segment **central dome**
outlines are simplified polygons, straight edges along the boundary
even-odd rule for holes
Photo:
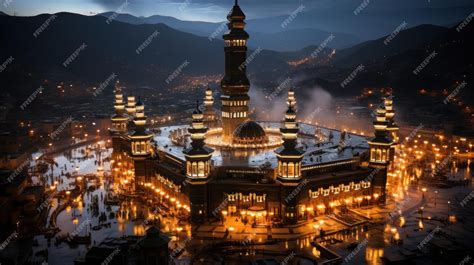
[[[268,141],[266,134],[263,128],[257,123],[253,121],[248,121],[241,124],[237,127],[233,133],[233,142],[237,144],[262,144]]]

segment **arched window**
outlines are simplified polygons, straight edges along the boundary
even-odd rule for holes
[[[197,164],[196,162],[192,162],[192,169],[191,173],[192,171],[191,175],[193,176],[196,176],[197,174]]]
[[[204,162],[200,161],[198,164],[198,176],[204,176],[205,172]]]
[[[294,177],[295,175],[295,169],[294,164],[295,163],[292,162],[288,163],[288,177]]]

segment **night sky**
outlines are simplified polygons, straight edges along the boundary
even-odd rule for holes
[[[175,17],[182,20],[194,20],[218,22],[223,20],[234,0],[128,0],[129,4],[121,12],[128,13],[138,16],[164,15]],[[88,15],[109,11],[114,11],[124,4],[125,0],[7,0],[0,0],[0,10],[11,15],[15,12],[21,16],[29,16],[44,13],[53,13],[65,11]],[[303,3],[307,12],[314,9],[327,10],[336,14],[345,10],[350,11],[361,5],[363,0],[239,0],[249,18],[259,18],[290,14]],[[373,11],[380,10],[404,11],[427,12],[431,8],[443,8],[464,6],[468,9],[472,10],[474,6],[474,1],[470,0],[372,0],[365,0],[370,2],[367,8]]]

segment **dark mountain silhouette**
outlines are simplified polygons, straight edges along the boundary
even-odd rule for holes
[[[283,51],[299,50],[307,46],[320,43],[332,33],[330,32],[311,27],[290,29],[283,29],[280,25],[284,18],[280,21],[275,21],[272,27],[266,27],[256,26],[260,23],[265,23],[265,19],[260,19],[248,20],[246,27],[251,37],[249,40],[249,45],[254,48],[260,47],[264,49]],[[138,17],[128,14],[117,14],[113,12],[105,12],[97,15],[109,18],[114,18],[119,21],[131,24],[152,24],[163,23],[175,29],[205,37],[213,36],[216,39],[221,39],[221,35],[228,29],[224,22],[215,23],[195,21],[183,21],[172,17],[156,15],[148,17]],[[336,37],[331,47],[340,48],[348,47],[361,41],[358,38],[350,34],[344,33],[333,33],[339,37]]]
[[[444,90],[451,91],[456,83],[465,81],[470,85],[473,74],[473,64],[471,58],[474,58],[473,45],[473,23],[468,23],[461,30],[457,31],[457,26],[452,28],[446,28],[430,25],[423,25],[402,31],[385,46],[384,41],[387,36],[374,41],[365,42],[350,48],[338,51],[332,61],[321,63],[307,62],[293,69],[293,74],[299,74],[305,77],[300,84],[307,87],[322,84],[334,93],[344,95],[352,94],[356,95],[365,87],[392,87],[396,89],[398,97],[418,97],[419,89],[424,88],[440,92]],[[346,86],[341,88],[340,84],[360,64],[364,65],[364,70],[358,72],[356,77]],[[462,92],[466,102],[473,103],[474,99],[472,89],[465,88]],[[416,74],[412,73],[429,57],[431,58]],[[331,71],[323,72],[329,68]]]
[[[333,62],[338,66],[349,67],[363,63],[370,63],[375,62],[381,59],[400,54],[409,50],[419,49],[430,43],[434,38],[446,33],[450,30],[444,27],[429,25],[422,25],[400,31],[398,34],[388,35],[376,40],[364,42],[346,49],[339,50]]]
[[[20,17],[4,16],[0,17],[0,36],[4,41],[0,42],[0,62],[11,56],[15,58],[14,62],[5,71],[16,71],[31,78],[58,80],[78,80],[86,82],[102,82],[113,73],[117,74],[119,78],[131,84],[155,85],[159,87],[166,86],[165,79],[186,61],[190,64],[181,70],[183,74],[222,74],[224,62],[223,42],[219,40],[210,41],[206,38],[183,32],[173,29],[163,24],[153,24],[133,25],[116,21],[106,24],[106,18],[99,16],[91,17],[68,13],[57,13],[55,19],[50,19],[52,15],[41,15],[33,17]],[[285,67],[286,63],[277,58],[269,56],[256,56],[254,62],[249,65],[250,69],[264,65],[271,68],[277,68]],[[32,34],[49,18],[49,24],[36,38]],[[65,68],[63,64],[77,49],[79,54]],[[10,74],[2,74],[0,81],[8,79],[12,82],[15,75]],[[137,55],[137,49],[143,48],[141,52]],[[148,39],[149,45],[145,45]]]

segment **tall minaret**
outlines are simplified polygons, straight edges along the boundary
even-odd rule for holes
[[[390,152],[389,159],[392,164],[392,166],[395,160],[395,155],[398,142],[398,134],[399,128],[395,121],[394,116],[395,116],[395,112],[393,108],[393,98],[394,97],[390,96],[384,99],[384,105],[386,110],[387,130],[391,137],[393,141]]]
[[[394,141],[389,137],[387,129],[388,123],[386,119],[386,109],[383,107],[379,107],[376,112],[375,120],[373,123],[375,131],[375,137],[368,141],[370,154],[369,165],[374,170],[372,176],[373,193],[378,195],[380,202],[384,203],[386,198],[387,170],[390,164],[390,151]]]
[[[294,90],[292,89],[294,88],[290,88],[288,91],[288,94],[287,105],[290,105],[290,103],[296,112],[296,104],[297,104]]]
[[[198,102],[196,108],[192,115],[192,127],[188,131],[191,135],[192,145],[183,151],[186,162],[186,183],[187,181],[191,208],[191,220],[198,222],[202,221],[207,217],[208,213],[206,190],[211,170],[211,161],[213,150],[205,146],[205,134],[207,131],[203,121],[203,114],[199,108]]]
[[[135,117],[136,107],[135,96],[131,95],[130,94],[127,98],[127,104],[126,109],[127,113],[129,116],[130,120],[133,120],[134,115]]]
[[[286,199],[292,197],[290,195],[299,184],[302,178],[301,169],[304,152],[297,148],[297,135],[299,130],[296,120],[296,113],[294,110],[292,102],[289,102],[282,128],[279,129],[283,137],[284,145],[275,151],[278,162],[277,175],[277,179],[282,186],[282,192],[284,200],[282,200],[283,205],[282,214],[283,223],[290,224],[296,223],[298,214],[297,199],[295,198],[290,200]]]
[[[204,114],[204,121],[206,126],[210,127],[214,127],[216,119],[216,117],[215,112],[213,107],[214,103],[213,93],[212,89],[208,86],[205,91],[204,106],[205,107]]]
[[[393,106],[393,96],[389,96],[389,97],[384,98],[384,106],[386,110],[386,119],[388,123],[387,128],[387,130],[390,134],[395,143],[398,143],[398,134],[399,128],[394,119],[395,113]]]
[[[221,82],[222,93],[221,98],[222,105],[221,110],[222,117],[223,137],[224,141],[230,142],[234,131],[240,124],[248,119],[248,103],[249,99],[248,92],[250,84],[246,74],[246,56],[247,48],[246,43],[249,37],[247,33],[244,29],[246,23],[244,21],[246,17],[240,8],[236,0],[234,5],[227,17],[229,22],[227,23],[229,31],[226,32],[223,37],[225,46],[225,74]]]
[[[127,123],[128,119],[125,115],[125,103],[124,103],[122,90],[119,81],[117,81],[115,85],[115,101],[114,103],[115,115],[111,118],[112,122],[112,126],[115,131],[121,133],[123,133],[127,131]]]
[[[146,130],[146,126],[147,118],[145,115],[144,106],[139,98],[137,105],[136,103],[135,107],[136,111],[135,115],[133,119],[134,127],[132,132],[129,134],[132,154],[132,158],[134,162],[135,178],[135,182],[137,188],[139,182],[149,182],[153,174],[152,156],[153,156],[151,141],[153,137],[153,134]]]
[[[285,117],[282,128],[279,129],[281,133],[284,141],[283,146],[275,151],[277,155],[278,161],[278,172],[277,174],[279,179],[284,181],[293,180],[299,180],[301,177],[301,163],[303,156],[304,152],[297,148],[297,137],[299,129],[296,120],[296,112],[294,111],[293,104],[289,103],[288,109],[285,114]]]
[[[146,130],[146,124],[147,118],[145,115],[144,106],[139,99],[136,105],[136,113],[133,119],[134,127],[134,131],[130,135],[132,142],[132,148],[131,148],[133,156],[149,156],[151,153],[151,140],[154,135]]]

